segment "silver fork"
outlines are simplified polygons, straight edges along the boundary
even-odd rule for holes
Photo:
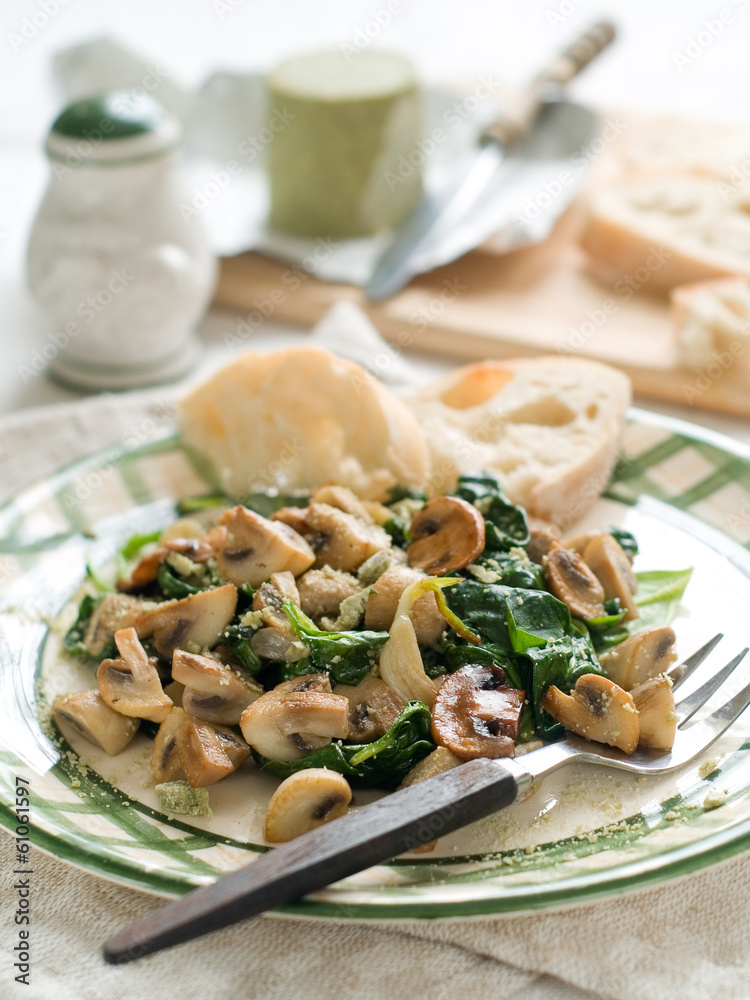
[[[713,672],[699,688],[675,704],[680,721],[672,751],[637,750],[632,756],[568,733],[566,738],[513,759],[474,759],[429,779],[400,790],[264,854],[254,862],[164,907],[112,936],[104,945],[104,959],[111,964],[124,963],[197,937],[294,900],[373,865],[381,863],[486,816],[524,797],[541,778],[574,760],[613,766],[641,775],[664,773],[684,765],[711,746],[750,704],[750,684],[701,721],[687,725],[749,652],[745,648],[719,671]],[[676,690],[699,668],[723,637],[720,633],[670,673]]]

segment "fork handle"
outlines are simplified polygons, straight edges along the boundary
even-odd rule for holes
[[[203,888],[198,889],[116,933],[104,945],[104,959],[111,964],[124,963],[195,938],[292,901],[364,869],[397,856],[512,804],[531,783],[533,775],[514,759],[492,760],[475,759],[423,782],[404,788],[264,854],[257,860]]]

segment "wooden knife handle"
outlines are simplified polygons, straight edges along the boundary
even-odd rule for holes
[[[518,98],[515,106],[486,128],[482,134],[482,142],[495,141],[509,148],[527,132],[535,120],[544,99],[551,87],[564,85],[574,78],[600,53],[614,40],[616,32],[614,25],[606,20],[597,23],[570,45],[536,76],[527,90]]]
[[[111,964],[123,963],[195,938],[292,901],[354,873],[387,860],[512,804],[521,788],[532,779],[529,771],[513,759],[491,760],[480,757],[423,782],[409,786],[274,849],[248,865],[160,909],[115,934],[104,945],[104,959]]]

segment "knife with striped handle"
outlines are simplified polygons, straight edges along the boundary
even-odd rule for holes
[[[493,219],[485,216],[479,223],[470,213],[495,180],[508,152],[529,134],[552,90],[562,87],[576,76],[614,40],[615,28],[609,21],[597,23],[567,48],[536,76],[516,104],[483,131],[475,160],[463,179],[448,191],[426,196],[414,212],[397,229],[393,239],[376,263],[366,294],[371,301],[379,301],[396,293],[419,271],[422,252],[443,233],[449,233],[443,254],[433,249],[429,256],[429,268],[446,264],[481,243],[493,233]]]

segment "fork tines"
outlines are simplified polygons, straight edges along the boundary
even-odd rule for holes
[[[680,685],[691,676],[694,671],[699,667],[723,638],[723,633],[718,633],[695,652],[680,664],[675,666],[667,673],[673,683],[673,690],[677,690]]]
[[[747,646],[719,671],[707,680],[703,685],[675,704],[675,710],[680,721],[679,726],[683,727],[722,685],[744,658],[748,651]]]

